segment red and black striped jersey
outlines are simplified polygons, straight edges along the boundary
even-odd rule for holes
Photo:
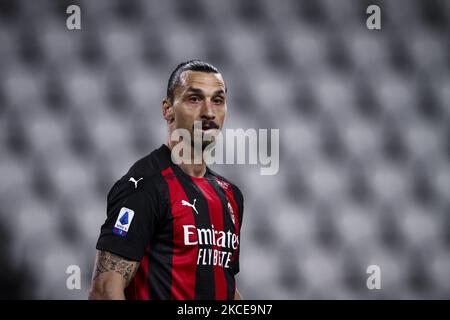
[[[189,176],[171,161],[170,150],[165,144],[150,154],[136,162],[124,176],[114,184],[107,197],[107,218],[101,229],[100,236],[96,246],[98,250],[105,250],[130,260],[140,261],[139,269],[125,292],[127,299],[233,299],[235,290],[235,276],[239,271],[240,232],[243,215],[243,195],[237,186],[207,168],[205,175],[201,178]]]

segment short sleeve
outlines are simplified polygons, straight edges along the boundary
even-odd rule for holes
[[[108,195],[107,204],[107,218],[101,228],[100,235],[96,247],[99,250],[105,250],[123,257],[130,260],[140,261],[144,255],[145,249],[150,242],[154,232],[158,212],[158,199],[156,194],[150,183],[142,183],[137,187],[125,179],[121,179],[115,184]]]

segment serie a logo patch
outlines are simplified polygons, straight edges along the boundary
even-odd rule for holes
[[[128,208],[124,207],[122,207],[117,218],[115,225],[113,229],[113,233],[123,237],[127,235],[130,226],[133,218],[134,216],[134,211]]]

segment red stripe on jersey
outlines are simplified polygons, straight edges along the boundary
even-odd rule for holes
[[[211,224],[214,225],[214,229],[218,231],[223,231],[224,227],[223,218],[223,210],[222,203],[219,197],[213,188],[206,179],[191,178],[203,194],[206,200],[207,200]],[[226,300],[228,295],[227,290],[227,284],[224,272],[223,267],[217,264],[214,267],[215,288],[216,296],[216,300]],[[221,251],[221,247],[213,244],[213,250]],[[220,259],[220,254],[217,258]]]
[[[238,237],[239,241],[240,239],[240,227],[239,229],[240,224],[238,210],[238,206],[233,193],[232,186],[228,183],[216,178],[216,180],[221,188],[224,190],[228,201],[230,204],[233,210],[234,219],[235,223],[235,233]],[[237,257],[236,253],[237,249],[233,252],[232,260],[230,261],[234,262]]]
[[[136,283],[136,289],[137,297],[135,297],[139,300],[150,300],[149,289],[148,277],[149,263],[148,252],[145,252],[144,256],[141,261],[140,266],[140,272],[136,274],[137,279],[136,280],[135,285]]]
[[[127,300],[149,300],[150,296],[149,295],[148,269],[149,265],[148,252],[148,248],[147,248],[141,261],[135,276],[134,276],[132,280],[125,290]]]
[[[170,167],[161,172],[165,179],[169,189],[170,200],[170,204],[173,220],[173,244],[172,267],[171,299],[181,300],[186,299],[192,300],[195,298],[196,276],[196,271],[198,250],[198,246],[193,247],[185,245],[184,240],[184,234],[183,225],[191,225],[196,226],[193,214],[186,214],[186,207],[181,207],[181,200],[188,200],[184,190]],[[197,239],[192,239],[192,241],[197,241]],[[194,238],[198,237],[195,233]]]

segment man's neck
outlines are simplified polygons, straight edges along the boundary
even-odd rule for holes
[[[184,172],[190,176],[198,178],[204,177],[204,176],[206,172],[206,165],[203,159],[203,157],[201,157],[201,163],[196,164],[195,162],[194,164],[194,149],[192,146],[191,150],[192,160],[191,158],[191,163],[184,163],[178,164],[178,165],[183,171]],[[170,141],[166,142],[166,144],[171,151],[172,151],[173,147],[178,143],[170,143]],[[180,143],[182,142],[177,142]]]
[[[193,177],[199,178],[204,177],[204,176],[206,172],[206,165],[205,163],[199,164],[185,164],[183,163],[178,166],[185,172],[185,173]]]

